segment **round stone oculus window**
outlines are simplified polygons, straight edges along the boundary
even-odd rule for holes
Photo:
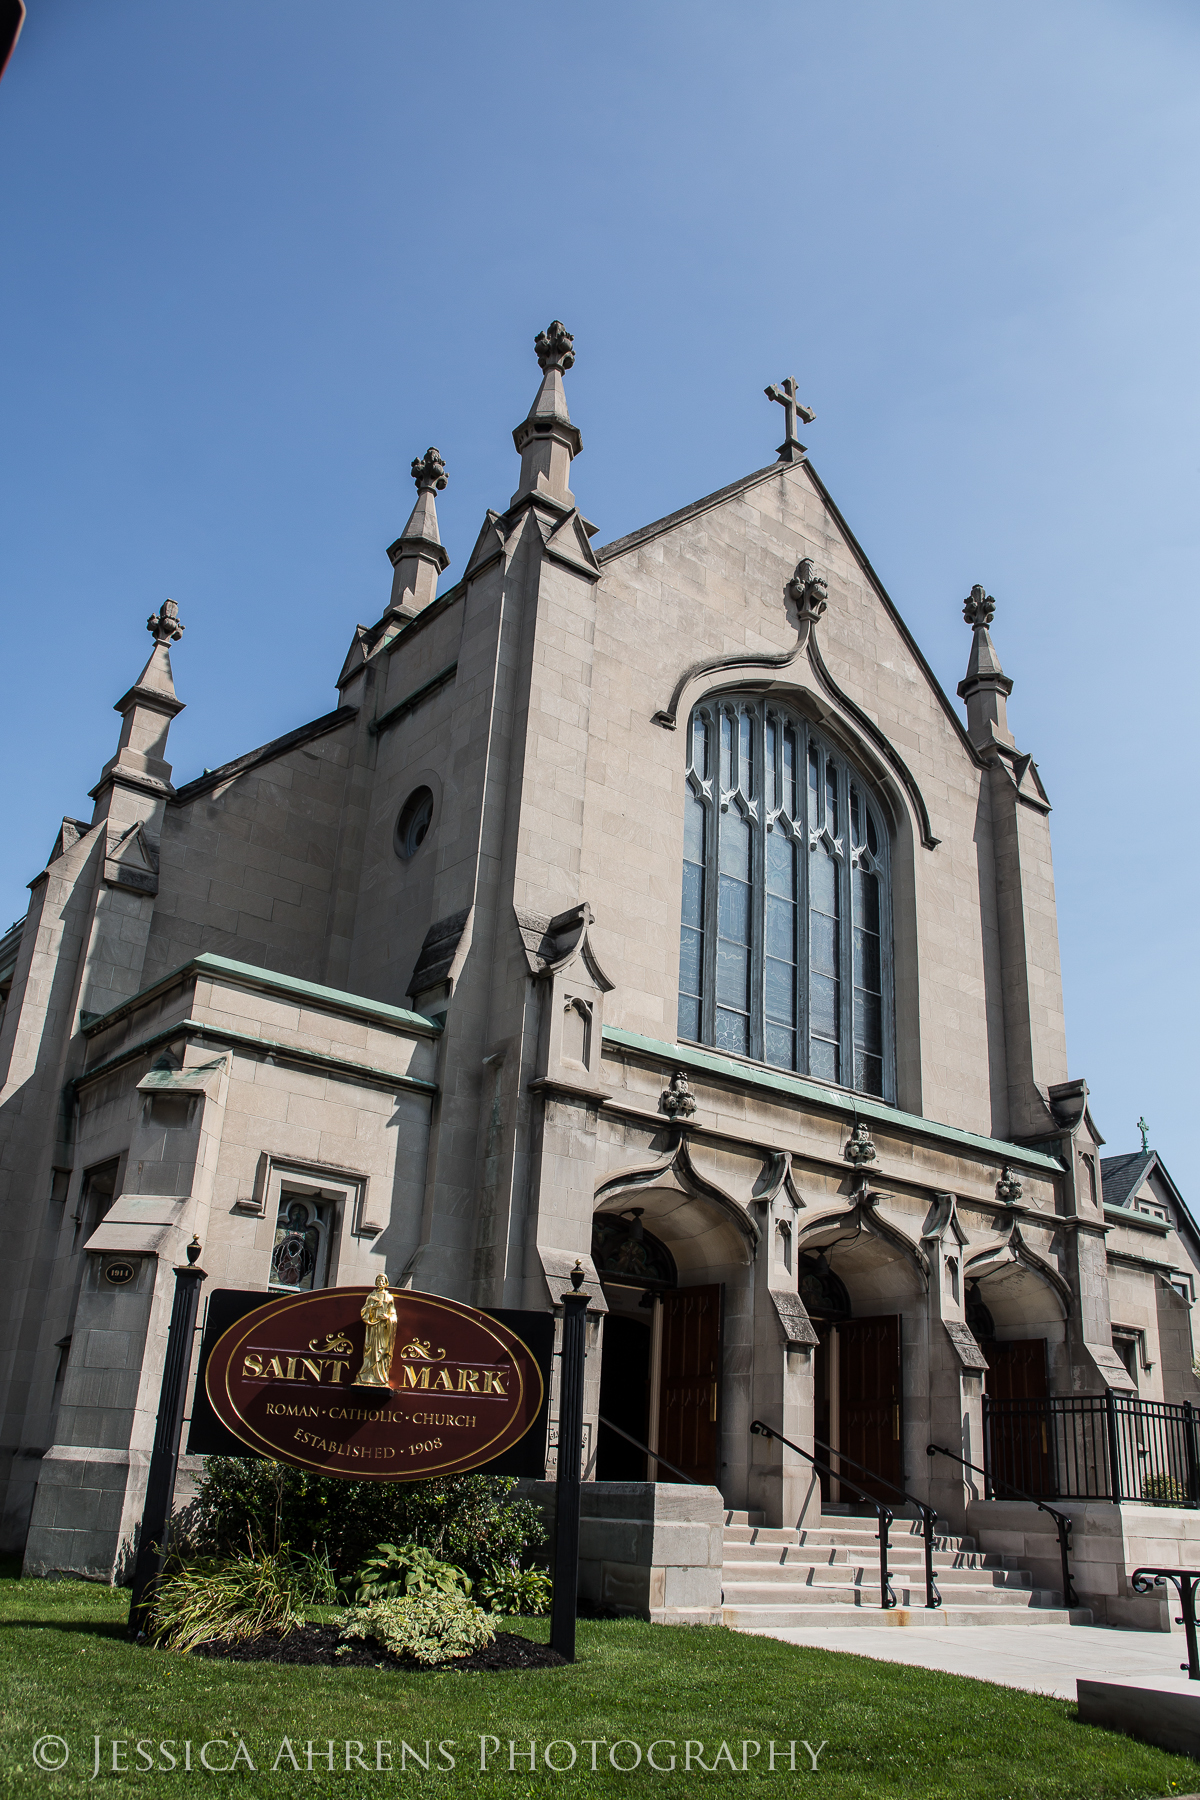
[[[398,816],[394,834],[394,846],[397,854],[404,860],[410,859],[422,845],[432,824],[434,808],[434,799],[430,788],[422,786],[413,791],[406,800]]]

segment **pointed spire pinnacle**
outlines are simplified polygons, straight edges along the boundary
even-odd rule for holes
[[[97,802],[95,817],[99,817],[114,779],[123,779],[126,784],[159,793],[171,794],[171,765],[164,759],[170,722],[185,708],[175,691],[168,645],[181,639],[184,631],[174,600],[166,599],[160,612],[151,615],[146,625],[154,641],[153,653],[134,684],[113,707],[123,718],[117,753],[104,767],[98,785],[90,791]]]
[[[966,701],[968,734],[979,749],[996,741],[1012,749],[1015,741],[1007,725],[1006,701],[1013,688],[1013,681],[1005,675],[988,630],[994,617],[996,602],[980,584],[975,584],[963,605],[964,621],[973,627],[973,641],[966,674],[956,692]]]
[[[440,540],[435,493],[446,488],[448,481],[446,466],[436,447],[429,447],[424,456],[413,459],[411,473],[418,492],[417,502],[401,535],[389,548],[387,553],[395,571],[389,613],[398,614],[402,620],[414,616],[434,599],[439,576],[448,566],[450,559]]]
[[[574,364],[573,337],[559,320],[553,320],[547,329],[537,334],[534,347],[544,377],[528,416],[513,432],[514,443],[522,458],[520,480],[510,506],[529,493],[541,494],[570,508],[575,504],[569,485],[570,464],[582,447],[581,435],[570,420],[562,377]]]

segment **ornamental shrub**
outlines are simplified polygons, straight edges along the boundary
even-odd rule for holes
[[[553,1593],[553,1583],[548,1573],[536,1567],[522,1568],[515,1563],[493,1562],[481,1575],[477,1584],[476,1597],[493,1615],[540,1615],[549,1612]]]
[[[383,1543],[375,1546],[375,1554],[367,1559],[354,1578],[357,1603],[366,1604],[375,1599],[453,1594],[471,1595],[473,1582],[458,1566],[440,1560],[429,1550],[412,1543],[397,1545]]]
[[[1152,1503],[1183,1506],[1189,1501],[1186,1486],[1175,1476],[1165,1473],[1157,1473],[1146,1478],[1143,1484],[1143,1499]]]
[[[339,1581],[346,1586],[380,1542],[417,1544],[476,1579],[492,1561],[521,1560],[546,1539],[540,1508],[533,1502],[513,1497],[515,1479],[474,1473],[409,1483],[357,1481],[321,1476],[263,1459],[208,1456],[196,1499],[172,1524],[172,1542],[186,1544],[187,1556],[244,1556],[252,1543],[277,1551],[286,1544],[292,1556],[324,1554]]]
[[[342,1639],[371,1639],[398,1656],[407,1657],[425,1666],[463,1657],[492,1642],[496,1633],[483,1609],[460,1593],[440,1593],[436,1595],[383,1598],[349,1608],[338,1622]]]

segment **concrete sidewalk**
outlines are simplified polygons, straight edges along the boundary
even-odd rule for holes
[[[948,1627],[935,1630],[858,1627],[839,1631],[786,1628],[751,1635],[768,1635],[790,1644],[849,1653],[952,1673],[1076,1701],[1076,1677],[1154,1680],[1181,1675],[1180,1663],[1187,1660],[1184,1633],[1139,1632],[1092,1626],[1047,1626],[1034,1630],[1005,1630],[971,1627]]]

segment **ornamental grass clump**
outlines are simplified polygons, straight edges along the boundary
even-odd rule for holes
[[[207,1642],[229,1643],[253,1639],[269,1634],[284,1635],[305,1623],[299,1604],[295,1572],[284,1556],[263,1555],[237,1559],[214,1559],[190,1564],[161,1579],[155,1592],[149,1619],[149,1635],[162,1647],[186,1653]]]
[[[485,1611],[461,1593],[439,1593],[421,1596],[381,1598],[348,1609],[338,1622],[342,1639],[371,1639],[394,1655],[427,1666],[464,1657],[494,1641],[495,1631]]]

